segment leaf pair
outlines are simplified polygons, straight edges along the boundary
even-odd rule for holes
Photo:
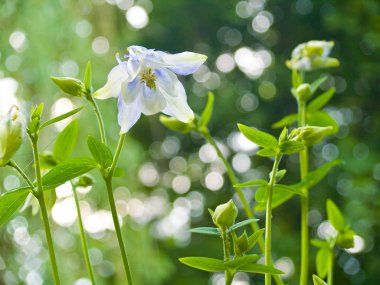
[[[220,236],[221,232],[220,232],[219,228],[213,227],[200,227],[196,228],[190,229],[190,232],[194,233],[203,234],[207,235]],[[243,221],[242,221],[231,226],[227,231],[227,233],[229,233],[245,226],[258,221],[258,219],[248,219]]]

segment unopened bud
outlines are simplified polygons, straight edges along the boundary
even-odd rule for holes
[[[354,247],[354,238],[355,232],[351,230],[345,230],[347,231],[339,232],[337,237],[336,244],[342,248],[348,249]]]
[[[294,91],[296,92],[293,92],[295,97],[300,100],[305,101],[309,99],[311,97],[312,93],[311,89],[310,84],[306,83],[299,85],[298,88]]]
[[[296,129],[292,131],[291,136],[295,141],[299,141],[303,142],[306,146],[309,146],[315,144],[319,142],[325,137],[331,134],[334,128],[330,126],[328,127],[307,126],[305,127],[301,127]]]
[[[86,89],[84,83],[79,80],[75,78],[65,77],[51,77],[52,81],[64,92],[70,95],[75,96],[79,96],[77,97],[84,96],[86,93]]]
[[[222,229],[227,229],[233,225],[237,216],[238,212],[238,210],[236,206],[232,200],[229,200],[227,203],[217,206],[213,214],[212,218],[215,225]]]

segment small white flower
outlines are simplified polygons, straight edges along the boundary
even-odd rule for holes
[[[329,57],[329,55],[335,43],[331,41],[319,41],[313,40],[308,42],[300,44],[293,50],[292,54],[292,58],[285,63],[290,69],[297,70],[309,71],[321,68],[334,67],[339,65],[339,61],[337,59]]]
[[[17,151],[21,145],[25,134],[25,123],[24,116],[20,112],[18,107],[14,105],[10,109],[6,114],[0,114],[0,166],[6,165],[12,157]]]
[[[111,70],[108,76],[108,80],[104,87],[95,92],[94,97],[100,99],[106,99],[112,97],[118,97],[118,121],[121,128],[121,133],[127,132],[137,121],[142,113],[146,115],[151,115],[161,112],[174,117],[179,120],[186,123],[194,120],[194,114],[187,103],[186,93],[183,86],[175,74],[188,75],[193,73],[204,63],[207,58],[205,55],[189,52],[184,52],[176,54],[170,54],[163,52],[138,46],[130,46],[125,61],[118,59],[119,64]]]

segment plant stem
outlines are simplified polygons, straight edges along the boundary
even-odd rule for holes
[[[122,134],[120,137],[115,154],[113,161],[107,175],[104,178],[106,183],[108,196],[113,220],[121,253],[125,270],[127,276],[127,280],[129,285],[133,285],[130,267],[129,265],[125,247],[118,218],[115,201],[113,194],[112,179],[115,168],[125,139],[126,134]]]
[[[46,240],[48,247],[49,254],[54,282],[56,285],[60,285],[59,275],[58,272],[58,268],[53,244],[51,231],[48,218],[48,215],[45,202],[44,197],[42,182],[39,153],[38,146],[38,136],[33,136],[29,135],[32,143],[34,160],[35,164],[35,169],[37,184],[37,198],[39,202],[40,208],[45,230]]]
[[[222,229],[221,232],[221,236],[223,243],[223,249],[224,257],[224,261],[229,261],[230,259],[230,242],[228,234],[226,229]],[[231,285],[233,280],[234,274],[229,270],[225,270],[225,285]]]
[[[238,184],[238,181],[231,166],[227,160],[224,156],[217,144],[213,138],[210,134],[208,128],[200,132],[201,134],[206,140],[209,144],[213,146],[217,153],[219,157],[222,161],[227,171],[228,176],[231,184],[234,185]],[[240,187],[235,187],[236,192],[242,204],[248,219],[254,219],[255,217],[253,210],[250,208],[249,204],[242,191]],[[259,247],[262,253],[266,252],[265,251],[265,246],[264,241],[261,236],[258,241]],[[273,275],[277,285],[281,285],[284,284],[281,278],[277,275]],[[257,222],[253,222],[251,226],[254,233],[260,229]]]
[[[91,103],[95,112],[95,114],[97,118],[99,128],[100,132],[101,138],[102,143],[106,144],[106,138],[104,124],[103,119],[100,112],[99,108],[95,101],[92,97],[87,98]]]
[[[80,231],[80,235],[82,247],[83,252],[87,270],[92,284],[95,285],[95,280],[91,264],[90,259],[87,242],[83,226],[83,224],[80,207],[76,188],[73,184],[73,194],[75,202],[78,219],[78,223]]]
[[[271,231],[272,209],[272,204],[273,188],[278,167],[281,157],[280,155],[276,155],[268,187],[268,194],[266,211],[266,215],[265,238],[265,264],[266,266],[270,266],[272,265],[271,256]],[[271,274],[265,274],[265,285],[271,285]]]
[[[330,264],[328,275],[328,280],[327,280],[328,285],[333,285],[333,278],[334,262],[334,248],[331,249],[330,257],[330,261],[328,262],[330,262],[329,266]]]
[[[32,182],[22,169],[20,168],[14,160],[10,160],[8,163],[8,166],[13,167],[24,179],[27,183],[32,189],[33,192],[34,186]]]
[[[308,219],[309,203],[309,199],[307,195],[300,198],[301,208],[301,266],[300,281],[300,285],[308,285],[308,274],[309,252],[309,238]],[[301,151],[299,156],[300,162],[300,168],[301,180],[308,174],[308,150],[305,146],[305,149]],[[298,106],[298,126],[302,127],[306,125],[306,105],[305,101],[301,100],[297,100]],[[305,188],[303,190],[306,194],[309,189]]]

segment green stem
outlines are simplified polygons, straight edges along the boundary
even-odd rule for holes
[[[8,166],[13,167],[24,179],[27,183],[32,189],[33,191],[34,187],[34,186],[32,182],[22,169],[20,168],[14,160],[10,160],[8,163]]]
[[[127,255],[123,239],[119,222],[116,208],[115,201],[113,194],[112,179],[113,175],[123,144],[126,135],[122,134],[120,137],[115,154],[113,161],[107,175],[104,178],[106,183],[108,196],[113,220],[121,253],[125,270],[127,276],[127,280],[129,285],[133,285],[132,277]]]
[[[78,196],[77,194],[77,190],[75,186],[73,186],[73,194],[75,202],[78,219],[78,223],[80,231],[80,235],[82,247],[83,252],[87,270],[92,284],[95,285],[95,280],[91,264],[90,259],[88,248],[88,246],[85,234],[83,224],[81,213]]]
[[[333,285],[333,278],[334,262],[334,250],[332,247],[330,255],[330,259],[329,261],[330,263],[328,275],[328,285]]]
[[[280,155],[276,155],[268,187],[268,194],[266,210],[266,215],[265,238],[265,265],[268,266],[272,266],[271,253],[271,232],[272,210],[272,206],[273,188],[278,167],[281,157]],[[271,285],[271,274],[265,274],[265,285]]]
[[[100,132],[101,138],[102,143],[106,144],[106,138],[104,124],[103,119],[100,112],[99,108],[95,101],[92,97],[87,98],[91,103],[95,112],[97,119]]]
[[[228,234],[226,229],[222,229],[221,236],[223,243],[223,249],[224,257],[224,261],[229,261],[230,259],[230,242]],[[225,285],[231,285],[233,280],[234,275],[232,271],[231,273],[231,270],[225,270]]]
[[[301,266],[300,281],[300,285],[308,285],[308,275],[309,253],[309,239],[308,218],[309,204],[309,200],[308,196],[300,197],[301,209]],[[300,163],[300,168],[301,180],[308,174],[308,150],[305,146],[305,149],[301,151],[299,155]],[[302,127],[306,125],[306,105],[305,101],[301,100],[297,100],[298,106],[298,126]],[[308,189],[304,187],[303,191],[308,194]]]
[[[224,156],[217,144],[213,138],[210,134],[208,128],[200,132],[209,144],[213,146],[217,153],[219,157],[222,161],[227,171],[228,176],[231,184],[234,185],[238,184],[238,181],[231,166],[227,160]],[[242,191],[240,187],[235,187],[235,190],[242,204],[248,219],[254,219],[255,217],[253,210],[250,208],[249,204]],[[262,253],[266,252],[265,251],[265,247],[264,240],[261,236],[258,241],[259,247]],[[274,278],[277,285],[282,285],[284,284],[281,278],[277,275],[273,275],[273,279]],[[253,232],[257,232],[260,228],[257,222],[251,223],[251,225]]]
[[[48,248],[51,265],[53,276],[54,282],[56,285],[60,285],[59,275],[58,273],[58,269],[53,243],[51,231],[48,218],[48,215],[44,198],[40,162],[38,146],[37,142],[39,137],[30,136],[32,144],[33,149],[33,153],[35,165],[35,169],[37,184],[37,198],[39,202],[42,217],[43,221]]]

